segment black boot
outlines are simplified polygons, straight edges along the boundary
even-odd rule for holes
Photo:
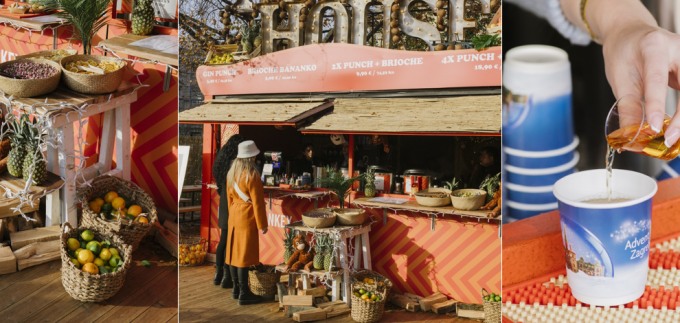
[[[232,266],[225,265],[224,268],[224,275],[222,280],[221,281],[221,287],[226,289],[231,288],[234,286],[231,275],[230,270],[231,269],[227,268]]]
[[[240,290],[239,299],[239,305],[245,305],[254,304],[258,303],[262,301],[261,297],[253,294],[250,290],[248,282],[248,268],[237,268],[239,285]]]
[[[230,273],[233,284],[232,297],[233,299],[237,300],[239,299],[240,289],[238,278],[237,268],[233,266],[228,265],[224,265],[229,268]]]
[[[214,281],[213,280],[214,285],[219,285],[221,281],[222,283],[223,277],[224,269],[224,264],[218,264],[220,263],[216,264],[216,270],[215,274]]]

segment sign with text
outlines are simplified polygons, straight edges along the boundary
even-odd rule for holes
[[[321,44],[302,46],[257,57],[237,64],[217,66],[200,66],[197,70],[197,79],[201,90],[208,100],[217,95],[257,94],[268,93],[297,93],[397,90],[416,89],[430,89],[468,87],[493,87],[501,85],[501,68],[502,64],[501,47],[493,47],[484,51],[468,50],[439,51],[427,52],[395,50],[339,43],[337,44]]]

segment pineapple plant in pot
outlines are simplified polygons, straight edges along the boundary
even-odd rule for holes
[[[345,198],[350,190],[354,182],[362,178],[364,176],[345,178],[340,170],[328,168],[326,177],[317,179],[317,182],[321,187],[329,189],[338,199],[340,208],[333,209],[333,211],[337,217],[337,222],[341,225],[360,225],[364,223],[366,219],[366,215],[363,209],[345,208]]]

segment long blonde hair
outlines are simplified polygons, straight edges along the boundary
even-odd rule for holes
[[[227,174],[227,188],[233,187],[233,183],[239,179],[244,175],[247,184],[251,177],[259,179],[260,175],[256,165],[256,157],[251,157],[249,158],[237,158],[233,161],[231,166]]]

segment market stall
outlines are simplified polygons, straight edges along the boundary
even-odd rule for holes
[[[306,164],[299,156],[310,144],[320,165],[335,165],[348,175],[364,173],[373,159],[385,158],[372,152],[379,141],[382,149],[389,141],[394,153],[391,175],[401,174],[420,154],[422,161],[441,157],[447,166],[437,170],[447,173],[465,172],[455,161],[445,159],[466,144],[468,148],[500,142],[500,60],[498,47],[483,51],[467,50],[448,52],[405,52],[343,44],[322,44],[304,46],[257,57],[241,64],[199,67],[197,78],[208,103],[180,113],[180,123],[204,124],[203,178],[211,178],[211,168],[215,152],[221,145],[224,132],[238,133],[256,142],[265,155],[265,166],[268,151],[281,152],[283,157],[278,174],[268,186],[288,187],[291,174],[301,175],[297,164]],[[364,197],[364,189],[357,183],[344,205],[366,209],[371,223],[367,241],[354,239],[338,248],[339,267],[372,269],[390,279],[396,291],[426,296],[439,292],[462,302],[481,303],[480,289],[496,290],[500,289],[500,217],[488,217],[488,211],[464,211],[451,207],[423,207],[401,189],[396,191],[395,181],[382,179],[377,196],[388,202],[376,202]],[[310,210],[337,204],[335,197],[324,194],[325,189],[310,187],[301,192],[283,192],[265,185],[269,233],[260,237],[260,261],[276,266],[284,261],[284,234]],[[218,237],[216,192],[204,185],[200,235],[210,241],[210,252],[214,252]],[[447,177],[433,178],[431,186],[441,185]],[[323,172],[322,167],[314,167],[309,173]],[[238,96],[244,94],[258,94],[258,98]],[[419,146],[426,147],[426,152],[418,151]]]

